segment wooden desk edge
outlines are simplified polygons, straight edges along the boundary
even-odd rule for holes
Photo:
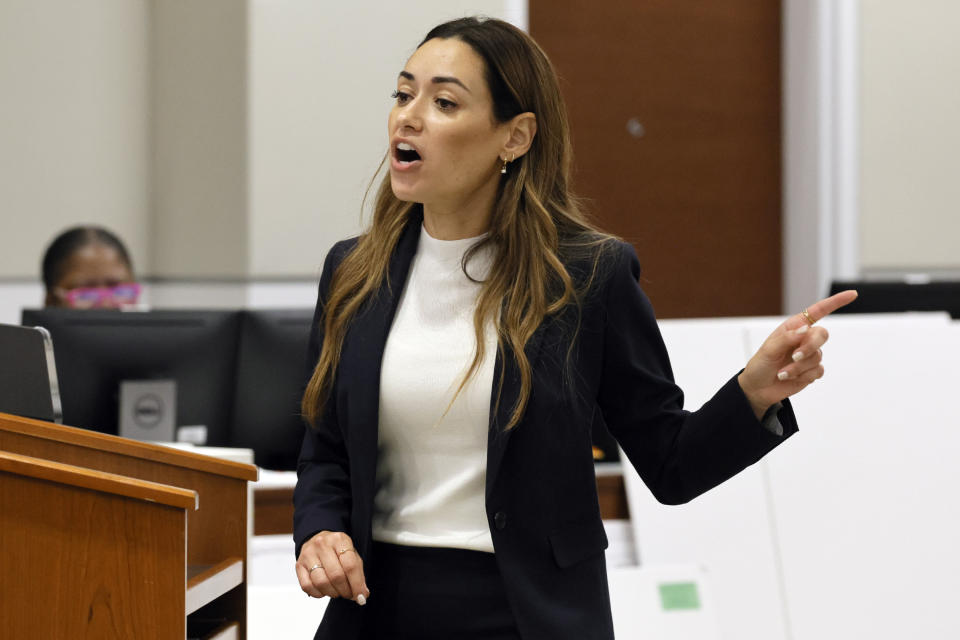
[[[0,450],[0,471],[76,487],[133,498],[188,510],[196,510],[198,506],[198,495],[195,491],[169,485],[147,481],[129,477],[12,453]]]
[[[46,422],[0,413],[0,430],[56,441],[87,448],[112,452],[131,457],[143,459],[248,481],[256,481],[258,477],[258,468],[253,465],[224,460],[197,453],[132,440],[79,428],[52,424]]]

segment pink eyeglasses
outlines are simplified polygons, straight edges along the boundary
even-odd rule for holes
[[[130,283],[121,283],[111,287],[81,287],[68,290],[62,294],[69,307],[79,309],[104,308],[112,308],[136,304],[142,288],[139,283],[132,282]]]

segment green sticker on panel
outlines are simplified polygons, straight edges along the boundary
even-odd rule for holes
[[[690,610],[695,610],[700,609],[701,605],[696,582],[679,582],[677,583],[663,583],[659,584],[659,589],[663,611]]]

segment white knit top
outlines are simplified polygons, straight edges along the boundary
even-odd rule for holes
[[[462,268],[462,256],[479,238],[449,241],[431,238],[422,227],[419,242],[384,350],[380,386],[377,488],[374,505],[373,538],[378,541],[417,546],[452,547],[494,552],[484,506],[487,439],[497,340],[492,326],[485,332],[486,358],[451,406],[450,402],[476,351],[472,317],[481,285],[468,279]],[[482,250],[467,265],[471,277],[483,281],[490,268],[491,252]]]

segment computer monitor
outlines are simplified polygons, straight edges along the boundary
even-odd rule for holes
[[[300,401],[308,378],[307,349],[313,314],[313,309],[247,310],[243,316],[237,368],[237,379],[233,413],[232,446],[253,448],[256,464],[269,469],[292,470],[296,468],[296,463],[304,432],[304,422],[300,413]]]
[[[175,380],[177,393],[175,426],[204,425],[207,431],[206,445],[228,446],[237,349],[241,315],[237,311],[169,310],[139,312],[57,309],[23,310],[22,325],[44,327],[51,333],[62,400],[64,424],[114,434],[118,434],[119,394],[120,382],[131,380]]]
[[[953,319],[960,318],[960,281],[935,281],[920,283],[915,283],[900,281],[833,281],[830,290],[831,295],[847,289],[857,289],[859,294],[857,300],[837,311],[841,313],[872,313],[918,311],[948,311]]]

